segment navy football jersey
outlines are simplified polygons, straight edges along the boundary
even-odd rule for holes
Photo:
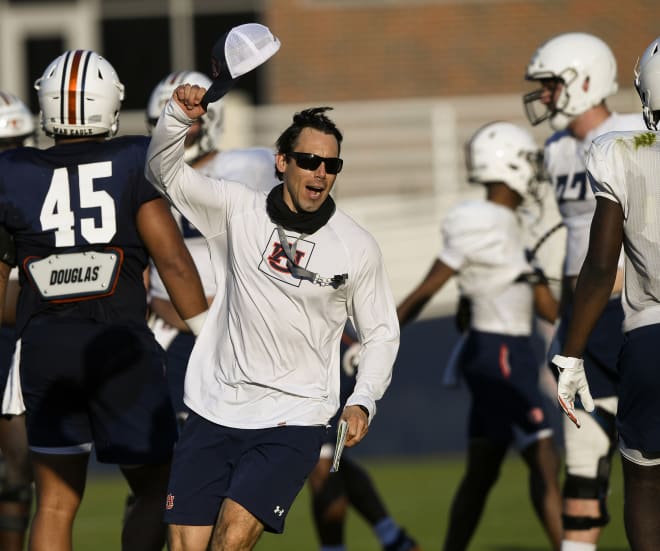
[[[144,167],[148,138],[135,136],[118,138],[101,142],[90,141],[59,144],[48,149],[22,148],[8,151],[0,156],[0,222],[14,235],[20,272],[21,291],[17,315],[19,332],[36,315],[53,314],[110,322],[144,322],[146,311],[146,293],[143,281],[143,271],[147,265],[148,254],[136,228],[136,215],[141,205],[161,196],[144,177]]]

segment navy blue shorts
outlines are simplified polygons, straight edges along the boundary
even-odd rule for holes
[[[626,334],[621,352],[619,367],[621,377],[617,417],[617,429],[627,448],[638,450],[651,459],[660,457],[660,356],[657,351],[660,340],[660,323],[632,330]]]
[[[303,486],[307,477],[318,461],[320,449],[326,429],[321,426],[286,426],[262,429],[236,429],[215,424],[192,412],[185,423],[174,453],[164,519],[166,523],[193,526],[207,526],[215,524],[222,500],[227,497],[239,503],[264,524],[266,531],[283,533],[285,519],[295,498]]]
[[[83,450],[93,442],[98,460],[102,462],[122,464],[153,464],[170,460],[177,435],[177,426],[170,400],[164,370],[162,352],[148,327],[111,325],[92,321],[50,317],[29,323],[22,336],[21,359],[21,384],[26,407],[26,420],[29,446],[45,453],[75,453],[76,448]]]
[[[166,369],[167,377],[172,403],[176,414],[185,413],[189,413],[189,408],[185,405],[183,400],[185,375],[189,358],[196,340],[193,334],[189,333],[179,332],[168,347],[166,351]]]
[[[8,378],[11,365],[16,346],[17,335],[14,327],[0,326],[0,401],[3,395]]]
[[[472,401],[469,420],[469,437],[474,438],[486,438],[492,441],[510,444],[515,438],[514,427],[527,436],[534,435],[542,430],[551,428],[543,407],[544,401],[538,384],[539,362],[534,353],[530,337],[518,337],[470,330],[462,356],[462,372],[472,395]]]
[[[617,366],[619,355],[624,339],[622,328],[624,315],[620,297],[609,300],[603,312],[590,335],[583,355],[585,371],[593,398],[616,396],[618,391],[619,375]],[[562,318],[558,327],[556,337],[562,349],[566,340],[568,328],[572,315],[572,307],[569,306],[566,312],[562,313]],[[551,366],[554,377],[558,376],[556,369]]]

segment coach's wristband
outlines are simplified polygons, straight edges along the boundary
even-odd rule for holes
[[[201,331],[208,314],[208,310],[206,310],[192,317],[184,320],[184,321],[190,329],[194,336],[198,336]]]

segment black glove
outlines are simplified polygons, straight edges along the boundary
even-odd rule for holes
[[[471,305],[471,300],[469,297],[461,295],[459,299],[457,310],[455,316],[455,325],[458,331],[462,333],[469,330],[471,323],[471,314],[472,310]]]
[[[516,280],[516,282],[525,282],[531,285],[537,285],[539,284],[548,285],[548,279],[541,268],[536,267],[533,272],[529,272],[521,274]]]

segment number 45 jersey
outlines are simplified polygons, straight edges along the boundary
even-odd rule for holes
[[[546,141],[544,153],[545,166],[553,186],[562,219],[567,229],[566,250],[564,269],[564,276],[577,276],[585,259],[588,246],[590,225],[596,205],[596,201],[587,179],[585,164],[588,151],[592,141],[598,136],[614,130],[637,130],[646,128],[641,113],[624,115],[612,113],[606,120],[587,134],[584,140],[578,140],[567,131],[557,132]]]
[[[115,138],[107,141],[89,141],[60,144],[47,149],[21,148],[8,151],[0,155],[0,221],[15,237],[21,287],[17,317],[17,326],[20,332],[31,318],[41,315],[63,315],[106,322],[131,322],[144,323],[146,306],[143,272],[147,264],[148,254],[136,228],[136,216],[141,205],[161,196],[143,176],[148,138],[136,136]]]

